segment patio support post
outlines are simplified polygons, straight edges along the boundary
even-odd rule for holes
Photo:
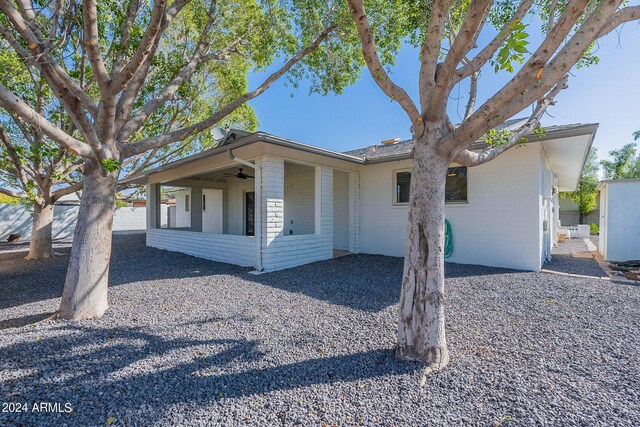
[[[254,234],[256,257],[256,263],[255,267],[257,271],[263,271],[262,258],[262,218],[263,214],[262,205],[262,161],[258,158],[255,162],[254,171],[254,228]]]
[[[284,226],[284,159],[272,156],[265,156],[260,159],[261,170],[261,180],[262,184],[260,205],[261,219],[261,234],[260,238],[262,247],[262,263],[264,269],[269,270],[280,261],[279,255],[277,249],[271,245],[278,237],[282,237]]]
[[[147,187],[148,202],[147,203],[147,228],[153,229],[160,228],[161,208],[161,198],[160,185],[156,184],[148,184]]]

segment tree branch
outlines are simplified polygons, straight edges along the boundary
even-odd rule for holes
[[[0,9],[5,14],[14,30],[18,32],[25,41],[29,49],[29,53],[23,48],[17,49],[15,44],[8,40],[19,55],[28,62],[34,63],[41,72],[51,87],[68,108],[77,108],[78,100],[90,114],[95,115],[97,111],[97,106],[90,98],[49,54],[42,46],[43,42],[32,30],[32,25],[24,19],[22,15],[15,9],[9,0],[0,0]],[[29,4],[29,11],[33,12],[32,8]]]
[[[475,71],[471,76],[470,80],[469,99],[465,111],[464,120],[466,120],[473,114],[477,97],[479,71]]]
[[[0,187],[0,193],[12,197],[23,199],[23,198],[27,198],[29,196],[25,193],[18,193],[2,187]]]
[[[602,28],[598,34],[598,38],[602,37],[624,23],[640,19],[640,6],[629,6],[621,9],[617,12],[607,21],[606,25]]]
[[[438,67],[438,62],[441,50],[443,33],[444,33],[445,25],[453,0],[431,2],[432,8],[429,18],[426,35],[420,51],[421,61],[419,76],[419,93],[422,112],[427,110],[435,83],[436,75]]]
[[[399,104],[407,114],[414,128],[414,133],[422,134],[424,126],[423,121],[416,106],[404,89],[394,83],[389,77],[381,63],[376,50],[374,37],[366,14],[362,0],[348,0],[352,16],[358,30],[361,42],[363,55],[368,68],[374,80],[384,93]]]
[[[551,73],[549,69],[549,60],[556,52],[589,4],[590,0],[576,0],[571,7],[566,8],[554,28],[547,32],[547,36],[516,75],[455,130],[445,138],[440,148],[444,152],[452,152],[461,144],[465,144],[469,141],[474,141],[480,137],[487,131],[523,109],[540,98],[568,73],[570,69],[589,46],[590,42],[585,45],[580,35],[585,31],[591,31],[601,28],[601,24],[594,27],[593,21],[607,16],[605,4],[611,8],[610,2],[602,2],[599,7],[591,13],[585,23],[564,46],[556,56],[564,58],[562,66]],[[575,51],[580,50],[580,56],[571,62],[570,55],[561,55],[565,51]],[[522,105],[518,110],[512,111],[514,107]],[[508,104],[512,104],[510,109],[506,109]]]
[[[456,37],[444,61],[438,69],[435,78],[435,84],[432,91],[425,96],[427,101],[426,110],[422,110],[426,121],[437,121],[442,117],[445,111],[449,94],[456,81],[453,77],[457,66],[462,60],[475,43],[491,6],[491,0],[473,0],[469,8],[466,16],[461,28]]]
[[[140,6],[140,0],[129,0],[126,17],[120,30],[120,36],[119,49],[116,53],[112,70],[112,77],[121,72],[126,59],[126,46],[128,46],[130,42],[131,29],[135,22]]]
[[[165,15],[165,8],[168,0],[155,0],[148,26],[138,47],[129,62],[125,65],[120,73],[111,81],[110,88],[111,93],[116,94],[120,92],[134,77],[147,61],[149,61],[155,52],[154,46],[161,36],[166,26],[162,26]],[[177,0],[174,4],[180,4],[183,6],[190,0]]]
[[[151,46],[151,51],[147,56],[125,87],[122,94],[117,102],[116,113],[118,127],[120,127],[129,119],[133,103],[138,95],[145,81],[151,66],[151,61],[155,54],[160,40],[160,36],[166,29],[178,13],[179,13],[189,0],[176,0],[169,7],[162,22],[159,35],[155,38],[154,42]]]
[[[457,155],[455,156],[453,161],[464,166],[472,167],[480,165],[492,160],[502,153],[515,146],[521,143],[523,138],[530,134],[538,127],[543,116],[548,107],[556,102],[554,100],[559,92],[567,87],[568,77],[567,75],[560,83],[558,83],[550,93],[538,102],[534,111],[525,124],[524,124],[509,136],[509,140],[503,145],[487,148],[477,152],[471,151],[465,148]]]
[[[23,191],[28,191],[28,180],[19,155],[14,146],[10,136],[9,135],[4,126],[0,125],[0,142],[5,146],[11,160],[14,165],[15,169],[14,174],[15,178],[21,183]]]
[[[511,34],[515,24],[523,19],[526,14],[531,8],[533,4],[533,0],[523,0],[511,20],[507,23],[504,26],[497,36],[488,44],[473,58],[466,64],[459,68],[456,72],[456,78],[453,83],[454,85],[471,75],[474,71],[478,71],[490,60]]]
[[[199,41],[189,61],[169,83],[164,90],[146,103],[124,126],[118,134],[117,139],[121,141],[127,139],[143,125],[145,120],[161,106],[165,104],[177,91],[184,82],[191,78],[197,67],[205,61],[205,52],[209,44],[207,39],[215,21],[215,8],[216,2],[213,0],[209,14],[209,20],[202,33]],[[239,40],[233,42],[230,46],[235,46]],[[211,58],[215,57],[207,55]]]
[[[83,187],[83,182],[81,181],[56,190],[52,193],[53,200],[54,202],[58,200],[62,197],[66,195],[74,193],[82,189]]]
[[[165,134],[141,140],[131,144],[119,143],[122,159],[159,147],[181,140],[198,133],[212,126],[231,113],[246,102],[258,96],[266,90],[276,81],[307,55],[314,51],[327,36],[338,27],[332,25],[327,28],[310,44],[295,55],[280,68],[269,76],[260,86],[249,92],[244,93],[208,118],[190,126]]]
[[[109,75],[100,53],[98,28],[97,17],[97,6],[95,0],[82,0],[83,7],[84,29],[86,51],[95,77],[103,97],[107,92],[110,81]]]
[[[70,136],[47,120],[27,104],[8,90],[5,86],[0,83],[0,106],[14,113],[21,119],[35,128],[39,129],[50,138],[57,143],[65,147],[72,153],[88,158],[95,158],[94,153],[88,145]]]

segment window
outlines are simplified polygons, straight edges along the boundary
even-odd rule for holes
[[[202,211],[205,212],[206,210],[206,195],[203,194],[202,197]]]
[[[448,171],[446,182],[445,197],[446,202],[467,202],[467,167],[450,167]]]
[[[190,211],[190,196],[191,195],[187,194],[185,196],[185,211],[188,212]]]
[[[408,203],[409,201],[410,186],[411,172],[398,172],[396,176],[396,203]]]
[[[449,203],[467,202],[467,167],[450,167],[448,171],[446,180],[445,201]],[[409,199],[411,172],[404,171],[395,173],[395,204],[407,204]]]

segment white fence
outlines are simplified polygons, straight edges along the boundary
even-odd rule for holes
[[[17,205],[0,204],[0,241],[5,241],[10,234],[16,233],[21,235],[20,240],[28,240],[31,235],[32,219],[31,212],[25,206]],[[120,207],[115,210],[113,225],[113,231],[125,231],[146,230],[146,207]],[[52,233],[54,239],[72,238],[78,211],[78,206],[55,206]],[[161,222],[166,225],[166,209],[162,209]]]

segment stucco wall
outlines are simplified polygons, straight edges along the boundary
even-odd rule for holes
[[[541,158],[539,144],[530,144],[524,147],[510,150],[491,162],[468,170],[468,204],[447,204],[446,216],[452,225],[454,240],[454,254],[447,260],[452,262],[504,267],[536,271],[540,269],[540,216],[539,173]],[[359,168],[360,176],[360,212],[359,225],[360,233],[359,246],[360,252],[396,256],[403,256],[408,212],[408,206],[393,206],[393,170],[411,168],[411,160],[365,165]]]

